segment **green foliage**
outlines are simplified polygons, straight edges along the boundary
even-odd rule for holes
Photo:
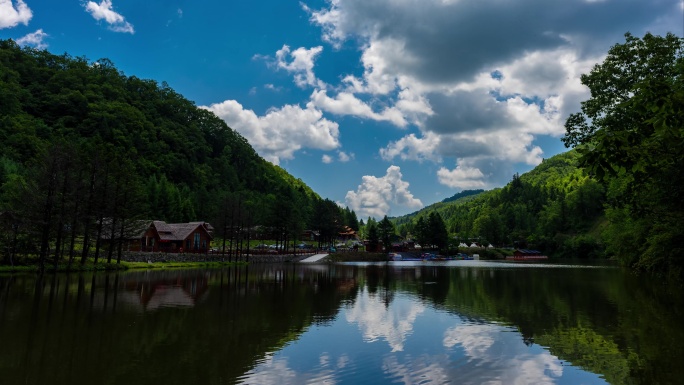
[[[369,248],[373,251],[377,249],[380,242],[380,237],[376,221],[369,217],[366,227],[367,232],[366,237],[368,241]]]
[[[446,203],[451,202],[464,198],[471,196],[477,195],[485,191],[481,189],[477,190],[464,190],[452,196],[453,197],[445,198],[442,202],[442,203]]]
[[[8,250],[5,243],[20,244],[23,237],[37,244],[21,246],[25,251],[36,249],[45,258],[61,242],[69,242],[66,253],[72,258],[76,239],[84,244],[83,258],[90,252],[99,253],[104,219],[114,221],[110,227],[138,219],[163,220],[171,222],[204,221],[220,224],[222,233],[230,233],[229,246],[245,244],[251,232],[241,230],[257,224],[269,230],[280,243],[296,241],[304,228],[319,230],[330,240],[342,225],[358,228],[355,214],[321,198],[300,180],[261,158],[241,135],[229,127],[221,119],[178,94],[166,84],[124,75],[107,58],[91,62],[86,59],[20,47],[11,40],[0,40],[0,148],[0,210],[21,219],[21,233],[17,240],[3,241],[0,250]],[[55,262],[63,257],[58,252],[54,256]]]
[[[427,244],[436,246],[440,250],[445,250],[448,243],[448,233],[444,222],[440,214],[436,212],[432,212],[428,215],[428,219],[426,225],[426,236]]]
[[[390,249],[391,245],[391,241],[395,234],[395,230],[394,226],[385,214],[383,219],[379,222],[377,227],[379,236],[386,251]]]
[[[413,227],[412,235],[414,236],[416,242],[421,245],[427,245],[429,241],[429,237],[430,237],[428,224],[423,216],[419,216],[415,223]]]
[[[356,213],[352,210],[347,207],[344,210],[344,215],[345,225],[356,231],[359,231],[360,227],[360,226]]]
[[[505,230],[504,229],[503,220],[497,210],[491,210],[485,209],[477,219],[473,223],[473,230],[475,234],[477,234],[489,242],[496,244],[501,244]]]
[[[533,170],[523,175],[514,175],[510,183],[505,187],[472,195],[450,202],[433,205],[411,215],[394,219],[396,223],[422,245],[447,245],[449,237],[455,240],[454,244],[477,242],[502,246],[538,248],[552,255],[574,257],[602,257],[603,244],[599,235],[591,231],[604,216],[605,188],[587,175],[578,166],[579,154],[574,150],[545,160]],[[446,241],[434,239],[437,233]],[[442,231],[440,220],[445,227]]]
[[[684,110],[684,40],[672,34],[663,37],[647,34],[641,39],[626,33],[626,41],[611,48],[604,62],[594,67],[590,73],[582,76],[582,83],[589,87],[592,97],[582,103],[582,111],[570,116],[566,123],[566,134],[563,140],[567,146],[576,146],[582,155],[580,162],[593,175],[608,188],[609,203],[613,210],[610,216],[612,229],[606,231],[609,250],[626,265],[671,276],[682,277],[684,272],[684,259],[681,252],[684,247],[684,237],[681,224],[684,220]],[[632,239],[626,239],[625,234],[630,234]]]

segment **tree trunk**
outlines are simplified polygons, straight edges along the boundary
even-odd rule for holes
[[[88,202],[86,206],[86,211],[84,217],[84,237],[80,265],[84,265],[87,259],[89,251],[90,241],[90,235],[91,231],[90,220],[92,212],[92,208],[94,199],[95,187],[95,166],[92,167],[91,174],[90,183],[88,197]]]
[[[50,232],[52,225],[52,214],[54,202],[54,191],[55,187],[54,164],[52,164],[49,176],[48,189],[43,207],[43,211],[41,235],[41,243],[39,257],[39,270],[44,272],[46,258],[49,251],[49,244]]]

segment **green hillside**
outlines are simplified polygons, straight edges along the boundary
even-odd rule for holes
[[[427,206],[420,210],[403,216],[392,218],[392,222],[396,225],[401,225],[416,220],[422,216],[428,217],[429,213],[435,211],[441,213],[441,209],[452,205],[459,205],[469,201],[475,198],[479,195],[485,192],[485,190],[465,190],[441,201]]]
[[[404,232],[411,233],[411,226],[421,217],[426,217],[432,212],[438,213],[444,221],[451,236],[458,242],[470,242],[477,241],[502,246],[513,246],[538,248],[556,257],[599,257],[604,254],[600,236],[595,230],[604,220],[604,210],[605,194],[602,186],[583,172],[578,166],[578,153],[573,150],[545,160],[533,170],[522,175],[515,175],[505,187],[467,196],[450,202],[440,202],[408,216],[395,218],[394,222],[400,227],[408,227]]]
[[[260,157],[244,138],[212,113],[198,107],[164,83],[124,75],[107,59],[91,60],[20,47],[11,40],[0,41],[0,175],[1,250],[6,261],[10,248],[47,257],[50,248],[58,259],[66,243],[66,254],[73,256],[73,248],[99,249],[100,229],[105,218],[119,224],[130,223],[136,219],[152,219],[172,222],[207,221],[214,225],[218,236],[236,237],[234,228],[261,225],[270,230],[269,239],[294,242],[305,228],[317,229],[331,238],[336,228],[354,217],[330,200],[323,200],[304,183]]]
[[[561,141],[573,150],[546,160],[529,173],[514,176],[504,188],[479,194],[473,200],[432,206],[425,210],[441,216],[447,224],[450,234],[460,240],[478,240],[495,244],[538,248],[554,256],[567,257],[610,257],[619,261],[621,265],[676,280],[684,279],[684,122],[684,39],[670,33],[664,36],[657,36],[647,33],[642,39],[626,33],[625,42],[611,47],[603,63],[598,64],[587,74],[581,75],[581,81],[590,91],[590,98],[580,103],[580,111],[570,114],[565,123],[566,134]],[[395,221],[402,226],[401,233],[411,233],[426,212],[415,214],[418,220],[399,218]]]
[[[469,197],[469,196],[473,196],[481,193],[485,191],[481,189],[477,189],[479,190],[464,190],[452,196],[453,197],[445,198],[442,202],[442,203],[446,203]]]
[[[5,262],[17,253],[39,255],[44,262],[50,255],[55,262],[80,250],[85,259],[90,248],[99,251],[105,219],[120,227],[120,239],[127,224],[139,219],[159,219],[171,222],[210,221],[219,237],[227,238],[239,249],[252,234],[244,229],[263,228],[269,238],[290,246],[306,228],[320,231],[322,241],[331,243],[342,225],[359,228],[355,213],[321,197],[282,169],[263,160],[240,134],[228,127],[224,121],[178,94],[166,84],[122,74],[107,58],[96,61],[19,47],[12,40],[0,41],[0,258]],[[546,159],[531,172],[514,176],[506,186],[496,190],[464,192],[408,216],[380,221],[370,220],[362,233],[387,245],[397,232],[426,240],[439,234],[431,244],[446,245],[446,239],[539,249],[555,257],[611,257],[635,269],[684,279],[684,190],[684,40],[673,35],[634,37],[627,33],[625,43],[612,46],[605,61],[580,78],[592,95],[566,122],[566,134],[561,140],[574,150]],[[116,247],[114,234],[110,234],[109,251]]]

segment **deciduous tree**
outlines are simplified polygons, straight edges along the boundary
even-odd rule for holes
[[[566,146],[576,146],[582,154],[581,163],[599,180],[609,186],[610,203],[613,208],[625,210],[635,223],[640,223],[638,248],[629,252],[640,256],[636,261],[629,255],[617,255],[624,261],[638,268],[681,277],[684,273],[684,232],[681,225],[684,219],[684,40],[672,34],[657,36],[647,34],[641,39],[626,33],[626,42],[611,47],[604,62],[595,66],[590,73],[582,76],[581,81],[591,90],[591,98],[581,103],[581,112],[570,115],[566,123],[566,134],[563,140]],[[648,218],[644,227],[642,218]],[[613,237],[612,241],[618,241],[619,237]]]

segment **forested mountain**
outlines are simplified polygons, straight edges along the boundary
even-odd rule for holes
[[[173,222],[201,220],[212,222],[218,234],[241,247],[245,230],[261,224],[279,242],[295,241],[304,228],[315,229],[330,243],[342,224],[358,229],[356,214],[314,194],[304,183],[259,157],[246,141],[219,118],[173,91],[167,84],[124,75],[107,59],[92,61],[19,47],[12,40],[0,41],[0,236],[0,252],[4,258],[20,249],[46,259],[50,249],[56,262],[67,253],[71,262],[77,249],[83,261],[93,249],[97,256],[103,239],[110,239],[108,260],[126,225],[138,219],[159,219]],[[636,38],[627,34],[625,43],[612,47],[605,61],[580,78],[593,95],[581,104],[581,112],[569,116],[563,143],[575,149],[543,161],[537,168],[523,175],[515,175],[504,188],[449,199],[407,216],[392,219],[401,234],[425,234],[426,222],[445,227],[451,239],[536,248],[558,257],[616,257],[624,266],[684,278],[684,121],[684,40],[673,35]]]
[[[51,248],[57,261],[62,248],[73,259],[75,243],[83,243],[83,258],[91,247],[99,251],[104,221],[113,221],[111,239],[124,230],[124,224],[137,219],[152,219],[172,222],[209,221],[216,229],[217,235],[233,236],[235,226],[263,225],[274,232],[269,238],[294,241],[305,227],[315,229],[332,238],[338,226],[355,217],[329,200],[323,200],[300,180],[261,158],[241,135],[226,125],[224,121],[178,94],[166,84],[124,75],[107,58],[95,61],[20,47],[12,40],[0,41],[0,211],[4,228],[1,232],[5,252],[10,244],[40,253],[43,258]]]
[[[476,195],[473,199],[436,204],[410,216],[394,219],[404,233],[411,233],[418,220],[436,211],[446,222],[450,234],[461,240],[478,240],[499,245],[513,245],[534,247],[556,256],[569,257],[614,257],[625,266],[681,280],[684,276],[684,86],[684,40],[672,34],[663,37],[647,34],[641,39],[627,33],[625,42],[611,48],[604,62],[595,66],[590,73],[581,76],[581,82],[591,90],[591,98],[581,103],[581,112],[571,114],[565,124],[566,134],[561,140],[574,150],[545,160],[533,170],[523,175],[514,175],[508,186]]]
[[[464,190],[456,194],[451,197],[443,199],[441,202],[446,203],[458,200],[462,198],[468,197],[471,196],[476,195],[485,191],[486,190],[479,189],[477,190]]]
[[[553,255],[563,257],[592,257],[601,255],[600,237],[594,230],[603,218],[604,189],[579,168],[577,163],[578,153],[573,150],[545,160],[533,170],[522,175],[514,175],[510,183],[502,188],[466,196],[451,202],[435,204],[418,212],[413,220],[408,216],[394,219],[397,225],[407,227],[406,232],[411,233],[416,220],[435,211],[442,217],[450,234],[460,242],[474,242],[491,243],[497,246],[514,246],[539,248]]]
[[[443,207],[455,204],[459,205],[469,201],[475,198],[479,195],[485,192],[485,190],[465,190],[448,198],[425,207],[418,211],[398,217],[392,218],[392,223],[399,225],[405,224],[418,219],[423,215],[427,216],[431,212],[440,212]]]

